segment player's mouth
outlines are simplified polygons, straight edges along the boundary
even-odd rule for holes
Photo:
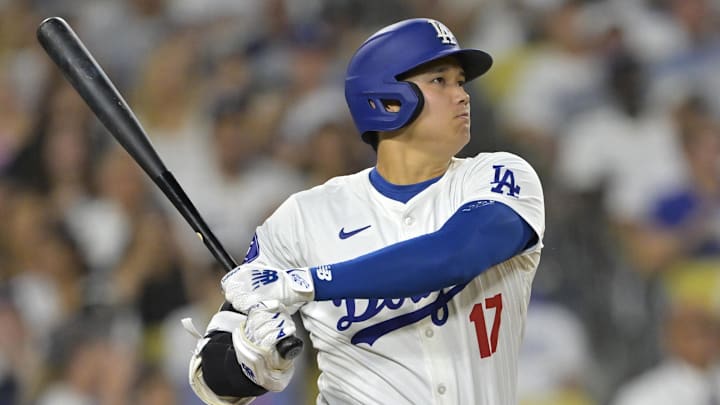
[[[470,121],[470,113],[468,112],[464,112],[455,116],[455,118],[457,118],[463,120]]]

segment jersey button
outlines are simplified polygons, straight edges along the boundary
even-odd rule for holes
[[[432,329],[428,328],[425,332],[425,336],[428,338],[432,338],[434,334],[434,331]]]
[[[414,218],[410,216],[406,216],[404,219],[404,224],[408,226],[409,226],[413,225],[414,221]]]
[[[442,395],[447,391],[446,386],[443,384],[439,384],[437,388],[437,392]]]

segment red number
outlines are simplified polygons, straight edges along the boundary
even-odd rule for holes
[[[476,334],[481,358],[485,358],[491,356],[497,350],[498,335],[501,321],[502,303],[502,296],[499,292],[497,295],[485,299],[484,305],[481,303],[474,305],[469,318],[471,322],[475,323]],[[493,323],[489,339],[485,319],[485,310],[495,308]]]

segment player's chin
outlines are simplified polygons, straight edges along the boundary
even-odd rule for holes
[[[456,150],[455,154],[457,153],[469,143],[470,139],[470,133],[469,129],[465,129],[459,128],[454,133],[452,140],[455,151]]]
[[[470,121],[463,121],[455,122],[454,129],[455,137],[459,140],[464,140],[465,143],[469,142],[470,138]]]

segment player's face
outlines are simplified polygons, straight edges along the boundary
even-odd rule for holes
[[[426,143],[439,152],[445,152],[452,156],[461,150],[466,145],[470,138],[470,111],[469,94],[464,90],[465,78],[464,70],[454,57],[445,57],[424,65],[405,79],[418,85],[423,94],[425,102],[422,112],[409,128],[412,133],[413,138],[422,143]]]

